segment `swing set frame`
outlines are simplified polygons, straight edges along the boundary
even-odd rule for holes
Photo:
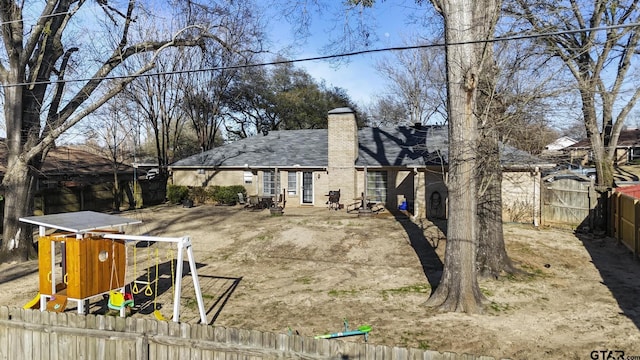
[[[204,306],[202,294],[199,283],[199,279],[197,273],[197,269],[193,253],[191,240],[189,236],[185,236],[176,238],[168,237],[161,237],[137,235],[113,234],[104,234],[103,237],[107,239],[118,240],[133,241],[137,242],[142,241],[164,243],[174,243],[177,249],[176,266],[175,277],[173,283],[174,288],[173,311],[172,321],[178,322],[180,314],[180,302],[182,286],[182,277],[184,265],[183,259],[185,251],[188,257],[189,269],[191,274],[196,296],[201,322],[203,324],[207,324],[206,312]],[[157,293],[153,294],[157,297]],[[158,281],[158,278],[153,281]],[[125,291],[123,286],[122,291]]]

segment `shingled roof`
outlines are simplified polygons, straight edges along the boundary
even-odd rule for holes
[[[259,135],[246,138],[191,156],[173,163],[170,167],[243,167],[247,165],[251,167],[281,167],[297,165],[305,167],[326,167],[328,162],[327,152],[328,146],[328,129],[313,129],[311,130],[300,130],[270,131],[267,136]]]
[[[113,173],[113,164],[109,159],[72,146],[60,146],[49,151],[41,170],[41,176],[68,176],[73,175],[92,176],[109,175]],[[5,141],[0,140],[0,176],[3,176],[6,171],[7,148]],[[119,164],[118,169],[118,173],[133,173],[133,168],[123,164]]]
[[[412,127],[380,128],[363,128],[358,131],[359,147],[359,155],[356,162],[356,166],[414,166],[437,165],[448,160],[448,147],[447,128],[442,126],[430,126],[417,129]]]
[[[296,130],[274,131],[265,136],[260,135],[239,140],[178,161],[172,164],[171,168],[198,168],[203,167],[212,168],[232,168],[247,167],[256,168],[291,167],[296,165],[309,168],[323,168],[328,166],[328,129],[313,129],[311,130]],[[409,127],[379,128],[366,127],[358,130],[359,153],[354,165],[361,167],[367,166],[376,167],[418,167],[448,163],[448,130],[446,126],[425,126],[420,128]],[[526,152],[505,145],[502,152],[502,160],[505,165],[540,165],[542,161]]]
[[[619,137],[617,147],[619,148],[636,147],[640,147],[640,129],[632,129],[628,130],[622,130]],[[567,148],[581,148],[585,149],[591,148],[591,143],[589,138],[585,138],[570,146]]]

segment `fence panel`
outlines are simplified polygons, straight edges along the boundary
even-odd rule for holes
[[[476,360],[494,360],[490,357],[463,354],[441,353],[435,351],[382,346],[359,342],[350,342],[339,339],[316,339],[297,335],[277,334],[265,332],[191,324],[97,315],[81,315],[73,313],[52,313],[14,308],[0,307],[0,359],[96,359],[141,360],[158,359],[162,360],[193,359],[211,360],[216,359],[290,359],[313,360],[356,358],[366,360],[380,359],[399,360],[425,359]]]
[[[591,213],[597,203],[597,196],[591,182],[588,182],[575,179],[556,179],[554,182],[542,181],[541,191],[542,205],[542,225],[554,225],[587,226],[592,227]]]
[[[610,230],[610,234],[632,251],[633,256],[637,258],[640,250],[640,199],[626,193],[618,192],[614,192],[610,198],[610,208],[612,221]]]
[[[619,208],[618,214],[619,220],[619,240],[632,250],[635,240],[636,226],[635,222],[636,218],[635,214],[636,210],[636,199],[630,196],[623,194],[620,195],[618,204]]]

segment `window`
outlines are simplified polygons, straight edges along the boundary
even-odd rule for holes
[[[377,202],[386,203],[387,189],[387,172],[383,171],[369,171],[367,174],[367,195],[369,199],[373,202]]]
[[[275,176],[274,171],[268,171],[268,170],[263,172],[263,195],[275,195],[275,190],[276,186],[275,181]]]
[[[287,191],[288,195],[296,195],[297,193],[297,173],[295,172],[290,172],[292,171],[288,172],[288,182]]]
[[[247,184],[248,184],[252,183],[253,175],[251,171],[244,171],[244,176],[243,174],[244,179],[244,183]]]

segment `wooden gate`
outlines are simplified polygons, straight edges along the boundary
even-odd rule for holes
[[[543,178],[541,184],[541,195],[542,205],[541,224],[545,226],[562,225],[566,226],[579,227],[587,226],[593,228],[593,221],[592,214],[597,202],[597,194],[594,189],[593,182],[580,178],[557,178],[552,181],[548,178]]]

